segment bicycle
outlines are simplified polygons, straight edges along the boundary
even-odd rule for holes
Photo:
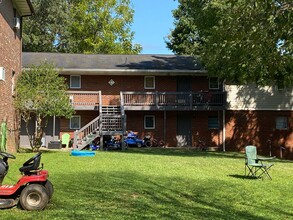
[[[203,151],[207,151],[208,148],[205,141],[204,140],[204,139],[198,136],[196,136],[196,141],[195,139],[196,143],[196,147],[195,145],[196,149]]]
[[[165,145],[164,141],[157,138],[152,138],[148,135],[144,137],[144,145],[147,147],[164,147]]]

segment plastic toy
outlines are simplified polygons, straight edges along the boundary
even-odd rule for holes
[[[144,142],[141,138],[140,140],[136,135],[128,135],[125,139],[124,141],[127,147],[132,146],[136,146],[140,148],[140,147],[144,146]]]

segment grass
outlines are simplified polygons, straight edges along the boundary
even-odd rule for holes
[[[293,219],[292,175],[293,171],[293,162],[287,161],[275,160],[270,173],[273,180],[250,179],[244,176],[244,158],[242,154],[236,153],[205,152],[193,151],[158,149],[130,149],[125,152],[99,152],[93,157],[71,157],[68,152],[45,152],[42,157],[42,162],[50,174],[49,178],[54,185],[55,191],[51,202],[44,211],[34,212],[29,212],[16,208],[1,210],[1,219],[44,219],[133,219],[243,219]],[[18,169],[22,163],[35,154],[29,153],[19,153],[16,160],[10,160],[10,170],[3,184],[15,183],[19,177]]]

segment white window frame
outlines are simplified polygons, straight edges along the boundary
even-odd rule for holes
[[[155,116],[153,115],[145,115],[144,118],[144,129],[155,129]],[[146,125],[147,120],[146,119],[148,118],[152,118],[153,122],[153,126],[151,127],[147,127],[147,123]]]
[[[288,130],[288,117],[284,116],[279,116],[277,117],[276,118],[276,129],[279,130]]]
[[[155,89],[155,76],[144,76],[144,88],[147,89]],[[147,84],[147,79],[150,79],[150,77],[153,81],[153,86],[152,87],[148,87]]]
[[[81,76],[79,75],[70,75],[70,88],[75,89],[80,89],[81,87]],[[78,77],[79,79],[79,85],[77,86],[73,86],[72,84],[73,80],[71,79],[74,77]]]
[[[220,86],[219,85],[219,78],[217,77],[210,77],[209,80],[209,89],[212,90],[218,90]],[[211,87],[211,79],[217,79],[217,87]]]
[[[6,75],[5,76],[5,71],[6,71],[4,67],[0,67],[0,80],[5,81]]]
[[[70,129],[76,129],[74,130],[79,129],[80,129],[81,125],[81,119],[80,115],[75,115],[71,117],[70,120]],[[74,118],[78,118],[78,126],[74,127],[72,125],[72,119]]]

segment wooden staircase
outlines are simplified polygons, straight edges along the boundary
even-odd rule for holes
[[[103,141],[102,140],[104,135],[110,135],[119,134],[123,135],[125,132],[125,128],[126,118],[122,106],[101,106],[99,109],[99,116],[80,129],[74,132],[74,142],[73,146],[74,150],[81,150],[87,146],[93,141],[100,136],[100,144],[102,148]]]

